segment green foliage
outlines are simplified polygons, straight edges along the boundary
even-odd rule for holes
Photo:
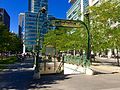
[[[3,71],[1,70],[6,68],[6,67],[2,65],[0,65],[0,71]]]
[[[69,50],[73,50],[73,49],[77,50],[81,49],[85,49],[87,44],[87,39],[86,41],[87,37],[86,38],[87,33],[85,29],[84,31],[84,28],[77,29],[75,28],[65,28],[62,27],[56,30],[51,30],[45,35],[44,42],[44,47],[47,45],[51,45],[55,47],[56,47],[57,50],[65,51]]]
[[[9,36],[10,40],[9,38],[9,51],[18,52],[20,52],[22,48],[22,44],[20,38],[18,38],[16,34],[12,33],[10,33]]]
[[[3,60],[0,60],[0,64],[12,64],[16,62],[17,60],[18,59],[14,56],[10,56],[12,57],[8,57]]]
[[[9,38],[9,34],[8,30],[4,25],[0,25],[0,51],[4,51],[7,50],[8,42]]]
[[[13,56],[9,57],[8,57],[3,60],[0,60],[0,71],[2,71],[2,69],[7,69],[8,68],[7,64],[15,64],[13,63],[17,62],[17,57]]]
[[[0,24],[0,50],[1,54],[3,52],[13,51],[11,52],[16,52],[20,51],[22,45],[20,40],[17,36],[16,34],[9,32],[8,28],[4,25],[2,24]]]
[[[119,38],[120,34],[120,28],[119,24],[117,27],[117,25],[114,27],[113,27],[116,23],[120,21],[120,1],[118,0],[114,0],[108,1],[110,0],[106,1],[102,0],[101,4],[96,6],[92,6],[89,8],[91,12],[90,14],[91,16],[91,26],[90,24],[91,28],[91,38],[92,50],[94,51],[98,51],[110,48],[114,48],[119,47],[120,49],[120,41],[119,43],[120,37]]]

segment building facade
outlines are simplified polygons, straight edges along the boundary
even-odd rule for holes
[[[89,0],[89,6],[94,6],[100,4],[100,1],[102,0]]]
[[[70,8],[67,12],[67,19],[72,20],[82,20],[83,22],[84,17],[84,13],[88,12],[86,11],[88,6],[89,6],[89,0],[69,0],[69,4],[70,2],[72,4]]]
[[[35,18],[37,17],[37,13],[30,12],[26,12],[25,15],[25,39],[24,37],[25,44],[24,42],[26,49],[26,51],[28,51],[32,49],[34,46],[35,48],[37,36],[37,20],[38,22],[38,30],[40,30],[40,35],[41,39],[43,39],[44,35],[47,31],[48,27],[47,29],[47,17],[43,14],[40,15],[39,18]],[[44,40],[40,40],[42,41]]]
[[[5,9],[1,8],[0,9],[0,23],[1,23],[8,27],[9,31],[10,29],[10,17],[6,11]]]
[[[35,46],[36,46],[37,32],[37,22],[38,24],[38,29],[40,32],[41,41],[43,41],[44,34],[46,33],[48,29],[47,24],[48,26],[47,22],[47,18],[48,6],[48,1],[46,0],[29,0],[28,5],[28,12],[25,12],[24,17],[24,23],[23,30],[24,28],[24,33],[23,38],[24,36],[23,43],[23,53],[32,51]],[[45,7],[46,8],[46,12],[44,13],[40,13],[38,18],[37,19],[37,15],[39,11],[42,7]]]
[[[19,18],[18,22],[19,20],[18,25],[19,25],[18,30],[19,28],[18,33],[19,39],[20,37],[23,41],[23,35],[25,31],[24,30],[25,18],[25,13],[21,13],[19,14]]]
[[[28,11],[31,12],[38,12],[40,8],[40,7],[44,7],[45,6],[47,10],[48,6],[48,0],[28,0]]]

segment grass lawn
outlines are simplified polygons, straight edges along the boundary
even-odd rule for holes
[[[16,56],[11,56],[13,57],[8,57],[3,60],[0,60],[0,64],[14,64],[17,60]]]
[[[4,60],[0,60],[0,69],[4,69],[7,68],[3,65],[1,64],[15,64],[13,63],[17,62],[17,60],[16,56],[14,56],[10,57],[4,58]]]
[[[0,65],[0,69],[5,69],[7,67]]]

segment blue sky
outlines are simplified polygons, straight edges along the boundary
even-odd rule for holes
[[[10,24],[10,31],[12,31],[16,33],[18,33],[18,17],[19,13],[28,11],[28,0],[0,0],[0,8],[5,8],[8,13],[9,14],[11,19]],[[65,19],[66,17],[66,11],[69,9],[70,5],[68,2],[68,0],[48,0],[48,14],[52,15],[58,18],[62,18]]]

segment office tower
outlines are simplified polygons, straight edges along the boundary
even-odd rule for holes
[[[48,5],[47,7],[48,1],[46,0],[29,0],[28,3],[28,11],[33,12],[38,12],[40,8],[41,7],[45,6],[47,10]]]
[[[31,12],[31,0],[28,0],[28,12]]]
[[[36,46],[37,32],[37,21],[38,23],[38,30],[40,30],[41,42],[43,39],[44,35],[47,31],[48,30],[47,25],[47,19],[48,5],[48,1],[46,0],[29,0],[28,3],[28,12],[25,12],[24,15],[24,26],[21,27],[24,29],[24,33],[23,38],[24,36],[23,43],[23,53],[32,51],[32,49]],[[38,12],[42,7],[45,7],[46,8],[46,12],[44,14],[42,13],[41,12],[38,18],[37,17]]]
[[[10,17],[6,11],[5,9],[1,8],[0,9],[0,23],[1,23],[8,27],[9,31],[10,29]]]
[[[24,30],[25,18],[25,13],[20,13],[19,16],[19,20],[18,25],[19,25],[18,29],[19,29],[18,33],[19,39],[20,37],[22,41],[23,39],[23,35],[25,31]]]
[[[87,11],[87,7],[89,6],[89,0],[69,0],[69,3],[71,3],[71,7],[70,8],[67,12],[67,19],[72,20],[82,20],[83,22],[84,15]]]

